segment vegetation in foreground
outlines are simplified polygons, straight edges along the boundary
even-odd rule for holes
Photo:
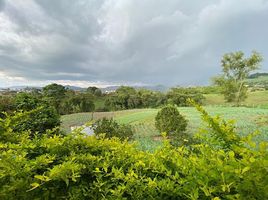
[[[193,199],[268,199],[268,178],[267,165],[268,159],[267,142],[256,143],[252,140],[253,134],[243,137],[236,133],[235,128],[232,121],[225,121],[217,117],[211,117],[201,107],[197,106],[203,120],[208,126],[197,134],[199,143],[193,145],[176,148],[172,146],[165,140],[164,147],[153,153],[141,151],[135,148],[135,144],[131,144],[126,141],[122,143],[117,139],[107,139],[84,135],[77,131],[66,136],[62,135],[52,136],[53,131],[48,131],[41,136],[30,138],[28,132],[15,132],[8,122],[19,116],[8,116],[0,121],[0,199],[7,199]]]

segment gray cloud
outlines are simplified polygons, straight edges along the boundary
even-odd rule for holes
[[[266,59],[268,55],[267,42],[268,29],[266,25],[268,18],[268,0],[205,0],[201,1],[177,0],[148,0],[144,1],[128,0],[79,0],[75,1],[69,0],[17,0],[0,0],[0,86],[6,83],[1,78],[1,74],[10,77],[11,82],[13,77],[20,77],[25,80],[32,81],[55,80],[121,82],[138,82],[150,84],[172,84],[192,85],[208,83],[210,77],[220,72],[220,59],[223,54],[230,51],[243,50],[248,54],[252,50],[258,50]],[[262,70],[268,70],[267,61],[264,61]]]
[[[0,0],[0,11],[4,8],[5,4],[5,0]]]

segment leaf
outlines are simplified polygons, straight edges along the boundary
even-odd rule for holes
[[[36,182],[35,182],[31,184],[32,188],[26,191],[28,192],[33,190],[40,186],[40,184]]]
[[[242,173],[243,174],[251,169],[249,168],[251,167],[246,166],[248,167],[243,168]]]
[[[229,157],[232,158],[234,158],[235,155],[233,151],[230,151],[229,153]]]
[[[44,175],[36,175],[33,177],[42,181],[46,182],[52,180],[50,178]]]

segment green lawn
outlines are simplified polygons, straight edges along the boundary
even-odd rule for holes
[[[108,112],[94,113],[94,119],[98,119],[104,117],[112,117],[116,119],[119,123],[131,124],[133,126],[135,134],[135,139],[138,143],[139,147],[144,150],[151,150],[157,148],[157,146],[161,145],[161,141],[157,140],[157,139],[160,134],[155,128],[154,123],[154,118],[158,111],[158,109],[136,109],[132,110],[113,112]],[[237,125],[237,129],[240,134],[247,134],[252,132],[258,129],[262,133],[258,137],[258,141],[264,140],[268,140],[268,109],[258,108],[234,107],[206,106],[205,108],[210,114],[215,115],[219,115],[226,119],[234,119]],[[188,125],[187,132],[194,135],[203,124],[200,118],[200,114],[194,108],[190,107],[179,107],[179,111],[185,116],[188,121]],[[81,125],[91,120],[93,115],[90,113],[79,113],[75,114],[62,116],[62,127],[64,130],[68,130],[70,126]]]

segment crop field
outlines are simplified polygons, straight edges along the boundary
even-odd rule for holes
[[[160,133],[156,129],[154,123],[154,119],[159,109],[136,109],[134,110],[121,111],[113,112],[106,112],[94,113],[93,118],[95,120],[104,117],[112,117],[120,123],[125,124],[131,124],[133,127],[135,135],[134,136],[134,140],[137,141],[138,148],[145,150],[151,150],[155,149],[163,143],[159,139]],[[218,115],[222,117],[227,120],[231,119],[235,120],[238,132],[245,135],[255,131],[259,130],[260,134],[261,135],[257,136],[258,141],[268,140],[268,109],[258,108],[235,107],[208,106],[204,108],[212,115]],[[178,107],[179,111],[185,116],[188,121],[187,133],[191,134],[195,134],[200,127],[205,127],[200,117],[200,115],[196,109],[191,107]],[[92,113],[77,113],[79,114],[74,114],[62,116],[62,128],[67,131],[69,131],[71,126],[81,125],[87,122],[92,120]]]
[[[108,118],[113,118],[123,116],[127,116],[130,114],[138,112],[138,111],[141,112],[144,110],[124,110],[126,111],[107,112],[103,112],[85,113],[77,113],[73,114],[65,115],[62,116],[61,119],[62,122],[61,127],[63,130],[68,132],[72,126],[80,126],[84,124],[93,120],[93,119],[95,120],[100,119],[105,117]]]

